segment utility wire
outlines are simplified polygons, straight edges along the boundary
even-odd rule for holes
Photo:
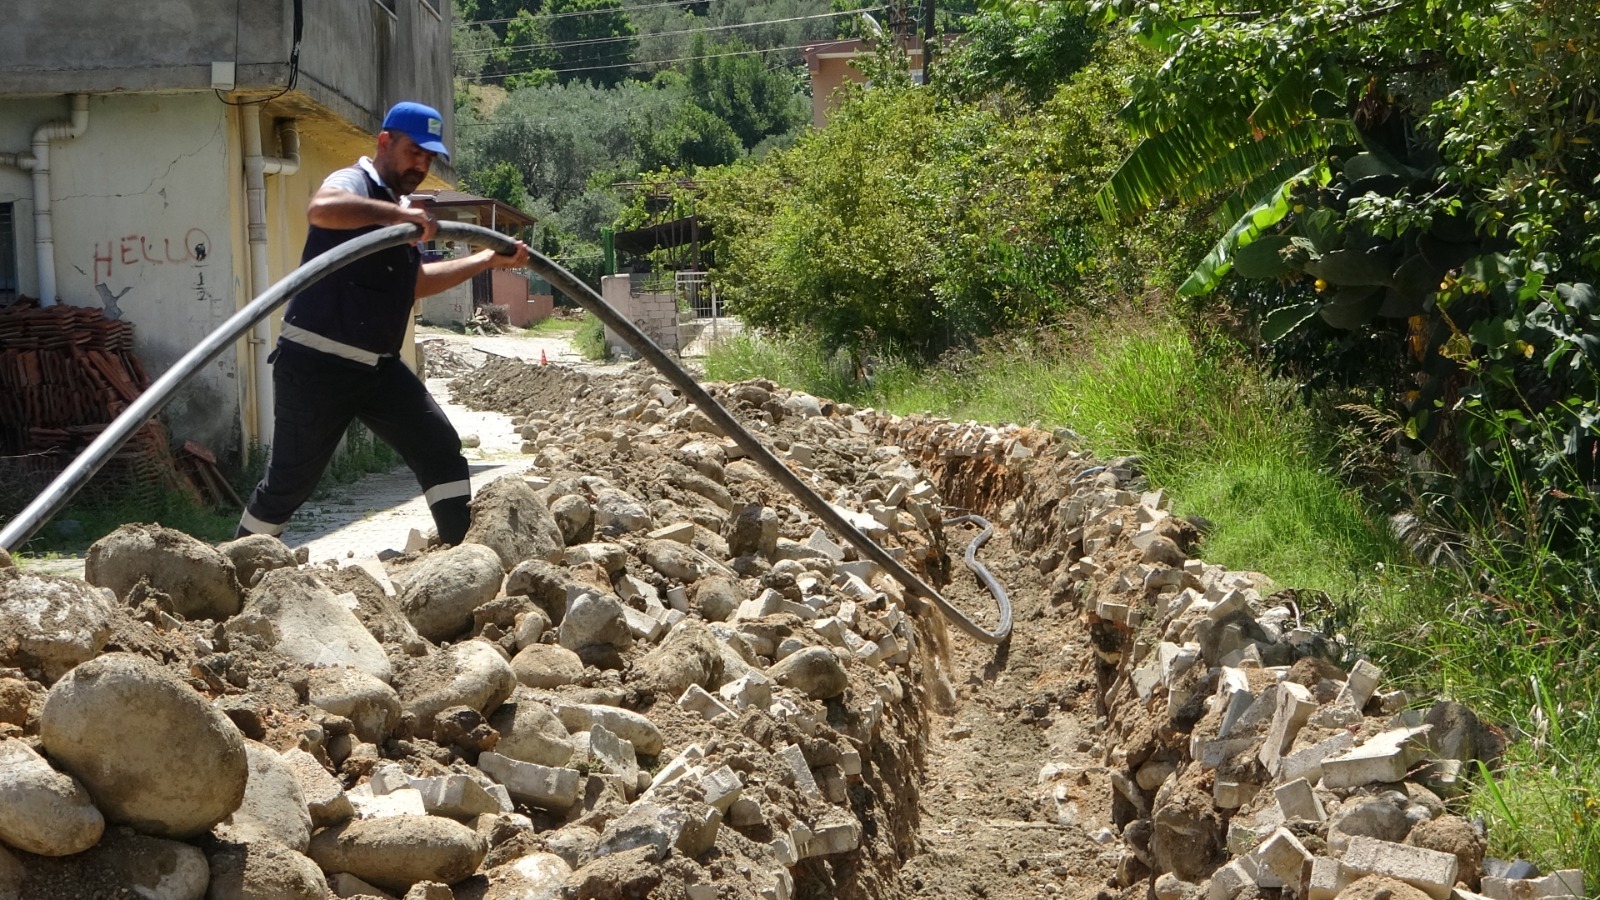
[[[557,74],[561,74],[642,66],[663,65],[672,63],[765,53],[795,50],[830,42],[829,40],[817,40],[798,45],[782,47],[764,48],[661,60],[641,60],[633,62],[607,65],[558,68],[538,67],[480,76],[479,79],[501,78],[529,72],[548,71]]]
[[[516,45],[507,47],[471,48],[460,51],[455,55],[536,50],[550,50],[576,46],[610,43],[655,37],[674,36],[759,26],[852,15],[883,9],[882,5],[854,9],[745,23],[721,25],[667,32],[654,32],[641,34],[616,36],[539,44]]]
[[[626,13],[636,10],[674,6],[683,7],[695,2],[712,2],[712,0],[671,0],[671,2],[654,3],[635,6],[624,6],[602,9],[576,10],[557,13],[543,14],[542,18],[561,18],[621,12]],[[516,21],[518,17],[453,22],[454,26],[462,26],[504,24]]]

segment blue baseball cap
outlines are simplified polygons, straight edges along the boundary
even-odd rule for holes
[[[383,122],[383,130],[399,131],[413,140],[421,148],[440,154],[448,161],[450,153],[442,140],[443,126],[443,117],[435,108],[417,102],[405,101],[397,104],[390,109]]]

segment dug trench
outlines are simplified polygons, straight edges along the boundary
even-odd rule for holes
[[[1453,811],[1467,761],[1495,762],[1504,741],[1463,707],[1385,690],[1381,673],[1311,627],[1287,590],[1189,558],[1198,534],[1144,483],[1134,460],[1094,460],[1065,433],[888,416],[754,382],[712,386],[717,399],[874,539],[982,624],[994,625],[995,602],[959,561],[972,530],[943,522],[955,511],[981,513],[997,530],[978,556],[1009,590],[1016,630],[999,648],[974,642],[826,532],[663,380],[642,367],[609,376],[495,358],[452,384],[456,401],[509,414],[522,436],[526,470],[479,487],[469,539],[460,547],[314,562],[265,537],[211,547],[157,526],[127,526],[91,549],[83,581],[0,569],[0,897],[421,898],[1150,898],[1173,900],[1298,897],[1584,896],[1581,877],[1485,859],[1483,834]]]

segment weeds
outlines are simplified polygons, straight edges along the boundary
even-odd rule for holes
[[[593,360],[603,360],[609,358],[609,351],[606,345],[603,323],[591,313],[585,313],[572,334],[572,346],[583,358]]]

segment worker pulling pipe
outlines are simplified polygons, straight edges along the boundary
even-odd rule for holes
[[[421,233],[419,226],[407,224],[383,227],[342,244],[302,265],[233,315],[175,363],[101,433],[40,495],[0,531],[0,548],[16,550],[65,505],[138,429],[168,402],[173,394],[252,328],[295,295],[335,271],[369,254],[415,241]],[[594,315],[624,339],[766,472],[862,554],[884,568],[912,594],[930,602],[966,633],[987,644],[1002,644],[1011,632],[1010,604],[992,577],[985,579],[1000,608],[1000,624],[991,632],[970,619],[853,525],[755,438],[689,374],[638,328],[564,268],[535,251],[528,267]],[[515,241],[497,232],[469,224],[440,222],[438,236],[461,239],[506,253],[514,252]],[[989,527],[968,549],[968,566],[974,565],[976,549],[993,529]]]

